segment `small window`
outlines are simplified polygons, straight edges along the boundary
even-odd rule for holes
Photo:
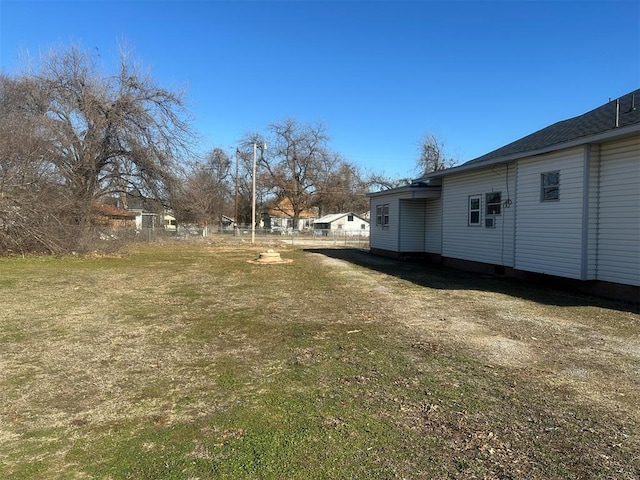
[[[388,228],[389,222],[389,204],[376,205],[376,225],[384,228]]]
[[[352,215],[348,215],[347,217],[347,221],[352,222],[354,220],[354,216]]]
[[[343,229],[343,224],[338,224],[337,227],[339,229]]]
[[[553,172],[543,173],[541,176],[541,201],[555,201],[559,200],[559,188],[560,184],[559,182],[560,172],[558,171]]]
[[[501,215],[501,192],[491,192],[486,194],[486,215]]]
[[[366,224],[362,223],[364,224],[361,224],[361,230],[365,230],[366,228]]]
[[[469,196],[468,213],[468,225],[480,225],[480,214],[481,196]]]

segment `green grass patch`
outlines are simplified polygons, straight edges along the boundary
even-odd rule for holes
[[[282,255],[295,261],[290,265],[262,266],[246,263],[258,253],[259,247],[185,246],[141,246],[120,257],[45,257],[0,259],[4,275],[0,290],[6,315],[0,322],[0,476],[4,478],[197,479],[516,478],[634,478],[639,471],[634,463],[640,443],[637,418],[623,408],[638,399],[632,383],[618,382],[622,395],[596,399],[586,383],[565,382],[567,372],[590,376],[577,368],[604,368],[596,350],[586,357],[578,355],[593,340],[614,345],[613,334],[621,330],[606,325],[599,332],[586,320],[577,327],[572,312],[601,315],[601,324],[619,316],[632,341],[637,333],[637,313],[616,311],[601,305],[562,308],[477,288],[468,277],[435,270],[422,274],[408,265],[387,275],[360,265],[334,266],[303,250],[285,250]],[[511,356],[496,359],[494,351],[507,345],[528,359],[510,364]],[[635,366],[632,348],[609,374]],[[547,344],[565,363],[553,363],[545,355]]]

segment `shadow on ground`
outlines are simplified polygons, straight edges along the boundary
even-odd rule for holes
[[[350,248],[308,248],[303,251],[324,255],[328,257],[345,261],[355,265],[406,280],[421,286],[445,290],[474,290],[500,293],[549,305],[562,306],[592,306],[615,310],[640,314],[640,307],[629,303],[612,301],[602,298],[579,293],[563,288],[549,287],[539,283],[495,276],[465,272],[418,260],[398,260],[374,255],[365,250]]]

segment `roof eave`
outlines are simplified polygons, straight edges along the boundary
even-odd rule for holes
[[[578,138],[565,142],[548,146],[541,148],[497,157],[484,161],[475,163],[465,164],[448,169],[430,173],[416,180],[416,181],[440,178],[452,174],[464,172],[493,165],[511,162],[524,158],[530,157],[592,143],[598,143],[609,140],[629,136],[640,133],[640,123],[628,126],[618,128],[597,134]]]
[[[439,185],[435,186],[417,185],[409,185],[400,187],[374,192],[367,193],[367,197],[373,197],[393,194],[412,193],[410,192],[435,190],[440,191],[442,187]]]

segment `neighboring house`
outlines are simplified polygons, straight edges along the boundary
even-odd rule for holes
[[[286,198],[268,204],[262,213],[261,218],[261,227],[266,229],[283,230],[289,230],[294,229],[299,231],[312,228],[314,220],[318,218],[318,209],[314,207],[309,209],[304,210],[300,213],[297,225],[293,225],[293,209],[289,200]]]
[[[578,280],[577,286],[640,302],[640,89],[579,116],[559,122],[457,167],[428,174],[408,186],[370,194],[372,224],[370,242],[371,252],[401,256],[423,256],[448,265],[478,271],[515,276],[538,274]]]
[[[320,231],[325,234],[331,233],[336,234],[369,236],[369,222],[363,217],[352,212],[327,215],[319,219],[314,221],[313,225],[316,232]]]
[[[163,225],[165,230],[173,232],[177,231],[177,225],[176,218],[170,213],[166,211],[165,211],[163,215]]]
[[[115,229],[126,228],[135,229],[135,214],[127,210],[121,209],[109,204],[97,204],[93,207],[95,214],[94,222],[96,225],[108,227]]]
[[[163,207],[160,202],[132,195],[127,195],[123,198],[119,198],[115,200],[117,205],[131,212],[135,215],[135,226],[137,230],[158,229],[170,229],[172,225],[171,221],[173,220],[174,231],[175,229],[175,218],[169,215],[170,219],[164,214],[171,214]],[[164,211],[164,213],[158,213]]]
[[[152,229],[159,228],[161,223],[158,218],[158,214],[154,212],[147,211],[142,208],[130,208],[127,210],[134,214],[135,218],[135,226],[137,230],[148,229]]]
[[[204,227],[202,231],[202,235],[206,237],[212,232],[218,231],[219,232],[231,232],[236,228],[236,224],[235,220],[231,217],[227,216],[223,214],[220,219],[219,225],[216,227],[212,227],[208,225]]]
[[[236,223],[234,218],[226,216],[227,215],[222,215],[220,225],[220,229],[225,230],[231,230],[235,227]]]
[[[177,224],[176,219],[171,212],[165,210],[161,215],[155,212],[147,211],[141,208],[130,208],[128,211],[134,215],[135,219],[135,227],[137,230],[150,229],[162,229],[169,232],[177,232]]]

